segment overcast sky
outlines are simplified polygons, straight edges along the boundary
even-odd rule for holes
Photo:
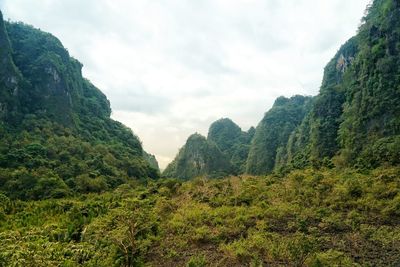
[[[371,0],[143,0],[0,0],[0,7],[6,19],[25,22],[57,36],[73,56],[83,63],[85,76],[104,92],[110,100],[113,111],[112,117],[130,127],[141,138],[145,150],[155,155],[162,169],[172,160],[189,135],[196,132],[206,135],[210,123],[222,117],[229,117],[245,130],[259,122],[278,96],[291,96],[295,94],[314,95],[318,93],[325,65],[331,59],[342,43],[355,34],[366,6]]]

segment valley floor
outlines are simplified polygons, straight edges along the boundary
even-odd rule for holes
[[[146,185],[123,185],[110,193],[83,195],[66,199],[35,201],[12,201],[0,193],[0,266],[400,266],[400,168],[382,168],[373,171],[359,172],[351,170],[310,170],[296,171],[283,176],[252,177],[246,176],[212,180],[200,178],[187,182],[169,179],[150,182]]]

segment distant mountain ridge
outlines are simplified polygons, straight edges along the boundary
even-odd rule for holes
[[[210,126],[207,138],[197,133],[190,136],[185,144],[180,150],[174,161],[167,166],[162,175],[166,177],[175,177],[183,179],[190,179],[198,176],[221,177],[233,174],[239,174],[244,172],[245,164],[250,146],[250,143],[255,131],[253,127],[247,132],[243,132],[239,126],[229,119],[223,118],[215,122]]]
[[[241,170],[245,160],[245,173],[261,175],[273,172],[310,167],[341,167],[374,168],[383,165],[395,165],[400,164],[400,96],[400,0],[375,0],[369,7],[356,36],[346,42],[324,69],[324,75],[319,94],[313,98],[298,96],[287,98],[281,97],[276,100],[274,105],[266,114],[257,127],[246,160],[241,159],[233,169]],[[237,128],[231,127],[219,137],[216,142],[221,150],[230,151],[226,147],[234,143],[239,132]]]

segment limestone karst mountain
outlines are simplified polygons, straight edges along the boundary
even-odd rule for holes
[[[231,165],[228,157],[222,153],[215,143],[210,142],[203,136],[197,133],[190,136],[184,146],[180,150],[174,161],[167,166],[163,173],[163,176],[168,177],[174,177],[182,179],[190,179],[198,176],[221,177],[228,175],[232,172],[232,165]]]
[[[400,84],[400,33],[400,3],[396,0],[376,0],[368,9],[357,34],[343,45],[325,68],[323,81],[318,95],[312,98],[308,97],[296,96],[288,99],[283,97],[278,98],[257,127],[249,151],[245,143],[240,151],[233,151],[237,140],[243,138],[240,128],[226,120],[226,128],[217,125],[222,122],[216,122],[215,133],[221,128],[219,136],[213,137],[213,128],[208,137],[235,163],[233,169],[236,173],[245,172],[251,174],[267,174],[277,170],[301,169],[307,167],[333,166],[374,168],[383,165],[395,165],[400,163]],[[235,153],[241,154],[237,159],[233,159]],[[244,161],[244,155],[248,153],[248,157]]]
[[[150,157],[151,165],[145,160],[140,140],[127,127],[110,118],[111,111],[109,102],[105,95],[89,81],[82,77],[81,69],[82,65],[68,53],[59,40],[50,34],[21,23],[4,23],[0,16],[0,59],[1,63],[0,74],[0,162],[1,174],[0,189],[13,197],[32,199],[64,196],[74,192],[97,192],[109,189],[133,179],[158,178],[158,168],[154,158]]]

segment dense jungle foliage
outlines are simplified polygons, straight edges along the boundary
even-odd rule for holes
[[[246,132],[242,131],[240,127],[231,120],[226,118],[215,121],[211,125],[208,132],[207,140],[216,144],[221,151],[229,158],[232,166],[232,172],[235,174],[244,173],[246,168],[246,162],[248,155],[251,141],[255,133],[254,127],[252,127]]]
[[[245,166],[250,147],[250,143],[256,130],[252,127],[246,132],[242,131],[241,128],[229,119],[225,118],[216,121],[210,126],[207,138],[196,133],[190,136],[185,144],[180,150],[174,161],[169,164],[163,173],[163,177],[189,179],[199,176],[206,175],[213,178],[222,177],[232,174],[240,174],[245,172]]]
[[[154,157],[143,151],[140,141],[128,128],[110,118],[111,109],[107,97],[81,75],[81,64],[69,56],[68,52],[54,36],[21,23],[4,23],[0,14],[0,171],[0,267],[17,266],[241,266],[400,266],[400,68],[400,0],[376,0],[368,8],[357,35],[344,44],[326,67],[320,93],[314,97],[280,97],[257,127],[245,132],[229,119],[222,119],[212,124],[207,138],[197,134],[192,135],[163,174],[168,178],[158,179],[158,165]],[[246,172],[260,176],[249,176]]]
[[[278,98],[273,106],[257,126],[249,148],[244,146],[248,158],[234,161],[232,170],[244,170],[247,174],[261,175],[283,170],[287,171],[309,167],[331,167],[374,168],[384,165],[398,165],[400,161],[400,92],[400,4],[398,0],[375,0],[367,9],[366,14],[356,36],[345,43],[325,68],[323,79],[319,94],[313,98],[297,96],[288,99],[283,97]],[[237,137],[238,129],[231,126],[231,134],[220,134],[215,140],[225,138],[224,143],[216,143],[223,152],[226,144],[240,145]]]
[[[163,177],[172,177],[187,180],[198,176],[207,175],[211,177],[222,177],[227,175],[232,172],[232,166],[227,155],[222,152],[215,143],[209,141],[203,136],[197,133],[190,136],[184,146],[180,150],[176,158],[166,168],[163,173]]]
[[[109,102],[104,94],[81,75],[81,63],[69,56],[68,52],[55,37],[22,23],[4,23],[0,15],[0,58],[3,63],[0,73],[0,190],[10,198],[29,199],[38,199],[62,197],[77,193],[100,192],[113,188],[132,179],[144,180],[158,177],[158,165],[154,157],[143,151],[140,141],[128,128],[110,118],[111,111]]]
[[[394,165],[400,164],[400,109],[398,103],[400,95],[400,71],[399,67],[400,57],[400,2],[396,0],[375,0],[368,8],[357,35],[344,44],[325,69],[324,76],[319,95],[316,96],[311,110],[302,123],[292,134],[287,145],[285,168],[303,168],[307,166],[318,167],[322,165],[329,166],[368,168],[375,168],[383,164]]]
[[[384,168],[361,173],[350,169],[340,170],[324,170],[316,171],[311,169],[296,171],[284,176],[272,175],[264,177],[240,176],[211,180],[199,178],[186,182],[170,179],[150,182],[146,185],[126,184],[109,193],[84,195],[80,197],[26,202],[19,200],[12,200],[0,194],[0,266],[316,266],[400,266],[400,168]]]
[[[283,151],[285,151],[290,135],[302,121],[307,113],[310,109],[312,97],[297,96],[289,98],[281,97],[276,100],[273,106],[265,115],[263,119],[256,128],[255,134],[250,149],[247,160],[246,172],[250,174],[260,174],[271,173],[276,167],[280,163]]]

